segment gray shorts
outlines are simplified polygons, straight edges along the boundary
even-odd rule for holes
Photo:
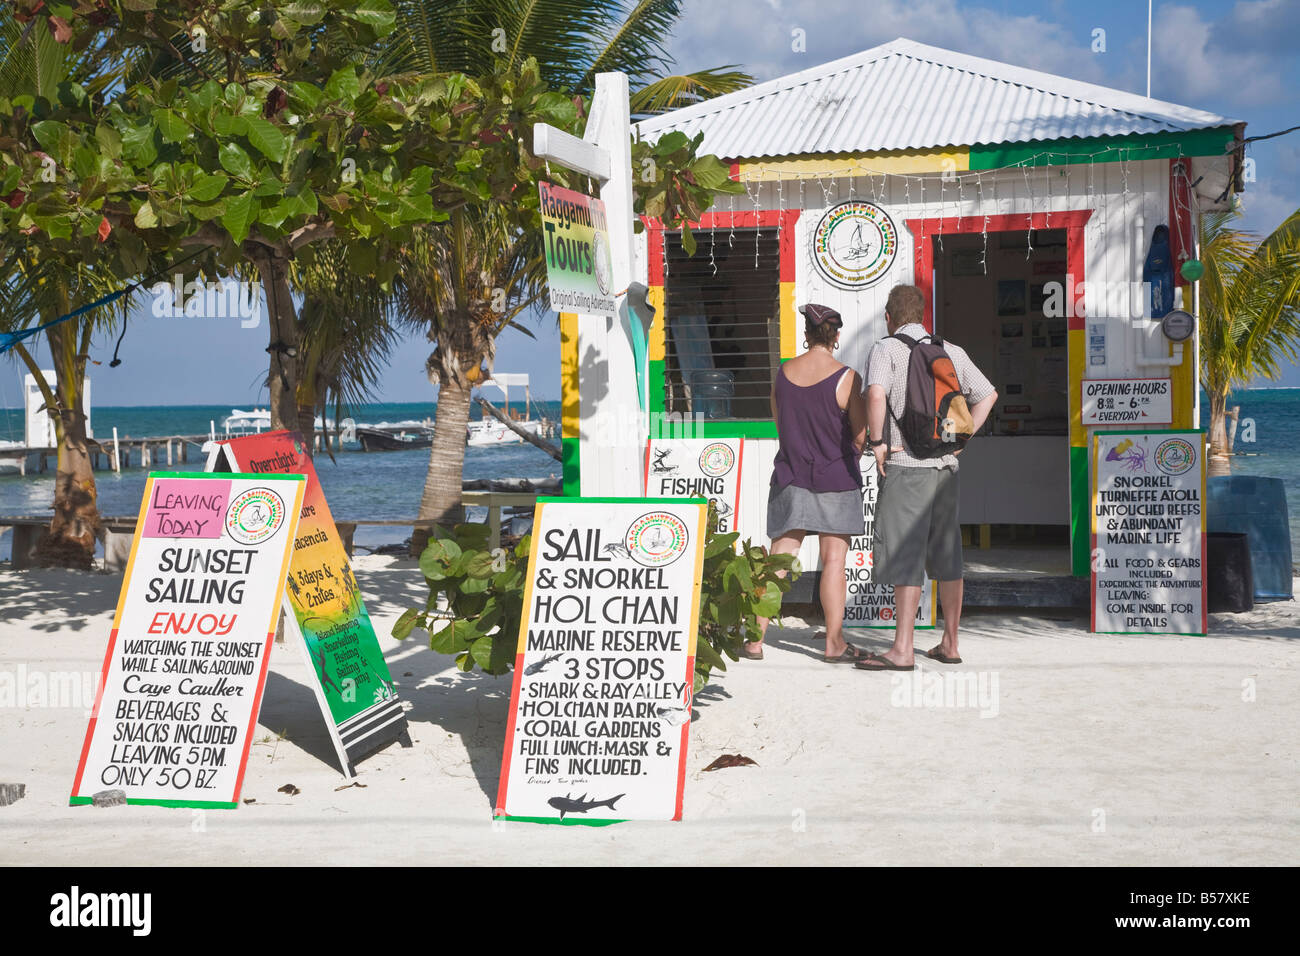
[[[877,498],[874,524],[873,557],[875,582],[898,586],[921,586],[926,571],[933,581],[959,580],[963,575],[961,533],[958,521],[958,471],[948,468],[891,466],[887,465]]]
[[[858,490],[830,492],[815,492],[788,484],[781,489],[770,489],[767,512],[767,537],[774,539],[789,531],[849,535],[862,535],[865,530],[862,492]]]

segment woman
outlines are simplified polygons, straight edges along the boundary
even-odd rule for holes
[[[839,313],[824,305],[810,304],[799,309],[805,318],[805,353],[785,362],[776,374],[771,401],[779,442],[768,501],[767,528],[773,554],[796,554],[808,532],[819,536],[821,573],[820,596],[826,623],[824,659],[828,662],[854,662],[867,656],[866,652],[843,641],[842,628],[846,596],[844,566],[851,535],[865,533],[861,491],[862,480],[858,463],[866,438],[867,416],[860,375],[835,359],[842,323]],[[762,639],[744,647],[746,657],[762,659]],[[759,621],[764,633],[768,621]]]

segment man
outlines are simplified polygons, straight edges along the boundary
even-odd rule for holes
[[[958,514],[958,472],[957,453],[931,458],[913,457],[902,436],[899,421],[903,415],[911,348],[897,338],[884,338],[873,347],[867,364],[868,442],[875,456],[880,484],[875,517],[873,549],[876,581],[895,586],[895,641],[889,650],[854,665],[865,670],[914,670],[914,625],[925,570],[937,583],[945,622],[941,643],[926,653],[928,657],[946,663],[959,663],[958,630],[963,595],[962,546]],[[974,435],[982,427],[998,396],[994,388],[961,348],[944,339],[943,346],[950,357],[971,414]],[[886,306],[887,333],[905,335],[918,342],[930,336],[922,324],[924,298],[917,287],[903,284],[891,290]]]

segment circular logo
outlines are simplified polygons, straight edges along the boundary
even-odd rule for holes
[[[834,206],[824,214],[813,233],[813,258],[821,274],[838,287],[853,290],[865,288],[880,280],[891,269],[898,247],[898,235],[894,222],[883,209],[869,202],[853,201]]]
[[[1173,438],[1165,440],[1158,445],[1155,452],[1154,459],[1156,466],[1166,474],[1173,476],[1181,475],[1193,467],[1196,462],[1196,454],[1194,446],[1189,442],[1180,438]]]
[[[676,516],[667,512],[649,512],[635,519],[628,528],[625,537],[625,544],[631,557],[638,563],[648,567],[661,567],[671,564],[686,550],[689,540],[687,526]]]
[[[279,494],[267,488],[253,488],[237,496],[228,507],[225,522],[226,529],[232,538],[244,544],[257,544],[271,538],[284,522],[286,514],[285,505]]]
[[[733,467],[735,460],[735,454],[729,445],[724,442],[716,442],[708,445],[701,453],[699,459],[700,470],[709,477],[720,477],[726,475]]]
[[[608,245],[602,233],[596,233],[593,245],[593,265],[594,275],[598,291],[603,296],[608,295],[610,287],[611,265]]]

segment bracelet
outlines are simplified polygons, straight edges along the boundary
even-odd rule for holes
[[[867,443],[869,447],[875,448],[885,444],[886,443],[884,437],[879,440],[872,440],[868,437]]]

